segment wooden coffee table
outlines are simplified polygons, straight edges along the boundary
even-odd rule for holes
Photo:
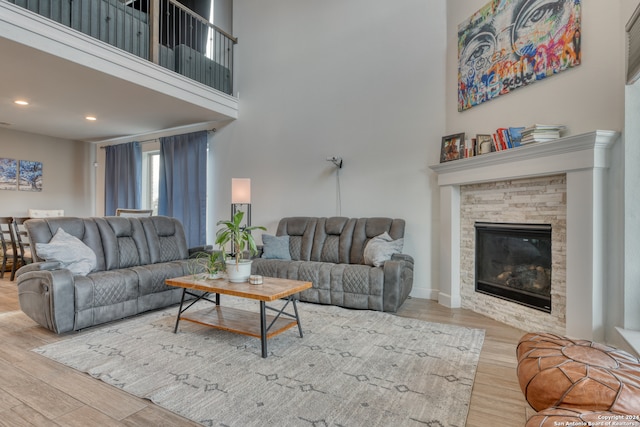
[[[208,279],[201,275],[191,275],[167,280],[167,285],[183,288],[182,298],[173,333],[177,332],[180,320],[185,320],[223,330],[260,338],[263,358],[267,358],[267,340],[272,337],[297,325],[301,339],[303,335],[294,294],[312,287],[312,283],[294,280],[264,277],[262,285],[254,285],[247,283],[232,283],[224,279]],[[220,302],[220,294],[230,295],[260,301],[260,313],[222,306]],[[200,300],[208,301],[216,305],[209,308],[185,314],[187,310]],[[285,299],[284,306],[280,309],[265,305],[272,301]],[[293,313],[284,311],[291,302],[293,309]],[[184,301],[187,295],[194,296],[196,300],[190,301]],[[274,316],[266,314],[267,309],[276,312]],[[215,301],[209,298],[209,294],[215,294]]]

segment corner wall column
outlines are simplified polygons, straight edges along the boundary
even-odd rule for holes
[[[604,210],[605,170],[597,165],[591,169],[571,171],[567,173],[567,243],[566,334],[571,337],[580,338],[603,342],[605,333],[604,315],[605,293],[605,261]]]
[[[438,302],[443,305],[450,308],[457,308],[461,307],[460,285],[460,187],[456,185],[448,185],[440,187],[440,231],[441,235],[440,240],[440,257],[439,264],[440,278]]]

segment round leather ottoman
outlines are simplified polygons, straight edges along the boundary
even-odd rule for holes
[[[640,415],[640,360],[625,351],[585,340],[573,340],[552,334],[540,333],[523,335],[517,347],[518,366],[517,371],[520,387],[530,405],[538,412],[553,407],[571,408],[583,411],[608,411],[625,414]]]
[[[640,421],[637,415],[631,415],[619,414],[611,412],[586,411],[564,408],[549,408],[530,417],[525,427],[547,427],[570,426],[615,426],[640,427]]]

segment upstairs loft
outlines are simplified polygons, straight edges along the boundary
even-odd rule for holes
[[[0,71],[2,105],[7,105],[13,96],[23,96],[28,93],[37,98],[50,114],[43,114],[25,124],[23,115],[0,110],[0,127],[9,126],[13,129],[63,138],[94,141],[151,133],[162,129],[185,128],[200,124],[212,125],[236,119],[238,114],[238,101],[233,95],[233,49],[236,39],[173,0],[0,0],[0,46],[8,66]],[[60,112],[73,112],[72,100],[76,104],[104,104],[116,120],[96,123],[85,132],[75,125],[76,132],[65,132],[69,127]]]

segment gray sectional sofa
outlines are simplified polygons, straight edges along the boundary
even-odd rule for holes
[[[23,312],[39,324],[57,333],[81,329],[163,307],[180,302],[182,290],[167,286],[164,280],[193,273],[194,263],[188,261],[190,254],[182,225],[177,219],[160,216],[144,218],[124,217],[84,218],[67,217],[32,219],[24,222],[30,237],[34,262],[19,269],[17,273],[17,283],[20,306]],[[43,253],[47,253],[50,259],[53,250],[61,247],[65,250],[56,259],[64,261],[43,260]],[[65,258],[72,254],[78,262],[67,263]],[[78,238],[83,244],[76,245]]]
[[[395,253],[380,258],[371,250],[375,245],[367,245],[373,240],[379,241],[382,234],[387,237],[380,242],[384,247],[386,241],[393,247],[400,247],[404,237],[405,221],[401,219],[381,218],[357,218],[333,217],[327,218],[305,217],[293,217],[280,219],[275,236],[263,235],[262,255],[252,261],[252,274],[274,277],[312,281],[313,287],[300,293],[300,300],[310,302],[335,305],[350,308],[395,312],[407,298],[412,288],[414,259],[407,254]]]

